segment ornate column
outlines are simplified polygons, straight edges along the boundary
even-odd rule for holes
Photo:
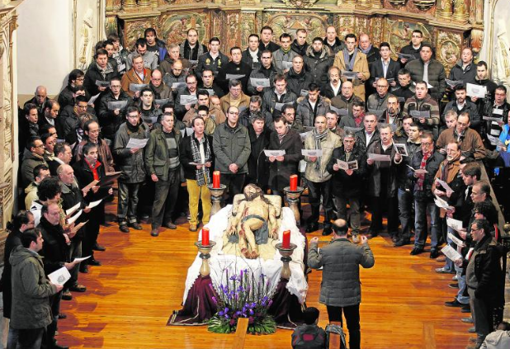
[[[436,9],[436,17],[439,18],[444,19],[451,20],[453,13],[453,5],[452,0],[438,0],[438,3]]]
[[[123,0],[122,3],[122,8],[127,11],[133,10],[137,7],[136,0]]]
[[[453,19],[458,22],[465,23],[467,23],[468,19],[468,14],[465,0],[454,0],[454,10]]]

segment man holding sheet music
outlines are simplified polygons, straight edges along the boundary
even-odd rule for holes
[[[334,202],[338,212],[338,218],[349,222],[354,243],[359,242],[360,226],[360,204],[361,196],[364,184],[364,179],[367,170],[366,161],[366,156],[363,149],[356,144],[356,138],[353,132],[345,132],[343,140],[343,147],[335,148],[326,170],[333,175],[331,181]],[[351,207],[347,212],[347,203]]]
[[[121,89],[121,80],[117,77],[110,80],[110,90],[101,98],[98,115],[99,117],[99,123],[101,127],[101,132],[104,138],[108,139],[113,142],[116,133],[120,125],[123,121],[127,107],[131,106],[133,102],[129,95]]]
[[[85,75],[84,86],[87,91],[89,96],[95,96],[102,92],[106,90],[109,82],[113,77],[117,77],[118,73],[116,69],[108,60],[108,54],[106,50],[102,49],[98,49],[94,57],[94,61],[89,66]]]
[[[436,140],[438,136],[438,130],[437,128],[440,122],[440,115],[438,102],[429,95],[428,85],[427,82],[417,82],[415,86],[415,96],[407,99],[404,105],[404,111],[422,125],[422,128],[432,132]]]
[[[139,85],[147,85],[150,83],[151,73],[151,69],[145,68],[143,58],[140,54],[136,53],[131,56],[132,62],[132,68],[123,75],[121,82],[122,87],[123,91],[127,93],[132,98],[141,96],[140,95]]]
[[[434,203],[432,189],[436,173],[445,157],[435,150],[432,133],[424,131],[421,136],[421,149],[416,152],[411,161],[408,171],[408,179],[410,183],[409,187],[413,192],[415,208],[415,246],[410,255],[415,255],[423,253],[428,230],[427,223],[427,211],[430,217],[431,245],[430,258],[437,258],[439,254],[438,245],[441,232],[441,226],[439,220],[439,209]]]
[[[148,86],[141,91],[140,100],[141,101],[140,106],[141,117],[142,121],[146,123],[151,129],[155,124],[159,123],[162,112],[160,108],[155,105],[154,93]]]
[[[273,86],[274,81],[274,77],[278,74],[276,69],[273,64],[272,59],[272,52],[268,50],[263,50],[261,56],[261,64],[259,68],[253,70],[250,74],[250,78],[248,82],[247,93],[253,95],[258,95],[262,96],[265,91],[270,90]]]
[[[177,95],[175,101],[175,114],[178,120],[182,120],[187,111],[188,111],[196,105],[198,96],[197,95],[197,87],[198,85],[197,76],[191,74],[186,76],[186,88],[178,90]]]
[[[422,43],[420,50],[420,58],[407,63],[405,67],[411,74],[411,79],[416,83],[423,81],[425,82],[430,90],[431,97],[437,101],[441,100],[446,90],[445,73],[444,67],[440,62],[433,58],[433,49],[430,43]]]
[[[503,126],[506,122],[506,118],[510,110],[510,104],[506,101],[507,93],[507,88],[502,85],[498,85],[495,90],[494,102],[492,105],[488,105],[484,111],[483,118],[486,122],[485,126],[486,128],[486,134],[495,137],[499,137]]]
[[[218,73],[217,78],[218,84],[222,87],[224,92],[227,93],[229,90],[229,82],[233,80],[237,80],[241,82],[242,90],[247,92],[248,80],[252,70],[251,66],[246,63],[242,61],[242,51],[240,47],[235,46],[230,49],[231,61],[226,64],[227,65],[222,66]]]
[[[371,197],[372,215],[372,222],[368,233],[369,237],[376,237],[383,229],[382,221],[383,207],[387,208],[387,215],[388,219],[387,230],[395,242],[397,237],[399,223],[398,218],[397,185],[397,176],[398,166],[402,163],[403,159],[402,155],[398,152],[393,142],[393,133],[389,124],[380,124],[379,129],[380,140],[375,141],[371,141],[366,151],[368,168],[367,178],[368,186],[367,195]],[[371,114],[367,114],[364,119],[375,120],[375,115]]]
[[[268,150],[273,150],[282,151],[286,154],[278,156],[267,156],[270,163],[269,168],[270,170],[268,183],[274,195],[280,195],[283,199],[284,193],[283,189],[288,186],[290,176],[298,173],[298,165],[301,158],[302,142],[299,134],[296,130],[289,128],[287,120],[284,115],[274,119],[274,126],[275,132],[271,132]]]
[[[476,104],[467,99],[466,90],[465,85],[461,85],[456,87],[454,91],[455,99],[451,101],[446,105],[442,115],[442,122],[445,123],[445,117],[449,110],[453,110],[459,115],[463,112],[469,113],[471,122],[470,127],[474,129],[479,131],[482,123]]]
[[[287,89],[287,78],[283,75],[279,74],[274,77],[274,89],[266,90],[263,95],[262,100],[262,108],[266,115],[266,120],[273,120],[280,115],[283,109],[287,105],[294,106],[297,96],[291,91]]]
[[[320,91],[320,87],[315,83],[311,83],[307,86],[308,92],[308,96],[302,96],[297,99],[297,103],[296,116],[304,127],[312,127],[314,124],[315,117],[319,115],[326,115],[330,108],[330,103],[329,99],[319,96]]]
[[[449,75],[449,79],[453,81],[461,81],[464,86],[468,83],[474,83],[477,71],[476,66],[473,62],[473,53],[471,48],[467,47],[462,50],[460,59],[450,71]]]
[[[113,146],[113,153],[115,157],[118,168],[122,173],[118,181],[118,202],[117,217],[119,224],[120,232],[129,233],[129,227],[139,230],[143,229],[137,222],[138,195],[141,184],[146,180],[146,175],[143,156],[145,146],[150,136],[150,130],[148,125],[140,119],[140,114],[138,108],[134,107],[128,107],[126,114],[126,122],[122,124],[116,134]]]
[[[327,166],[331,158],[334,149],[341,146],[341,141],[340,137],[328,130],[326,116],[320,115],[315,118],[315,129],[306,136],[302,153],[307,164],[305,172],[305,177],[309,191],[309,200],[312,212],[307,222],[306,231],[308,234],[319,229],[318,221],[320,214],[321,195],[323,199],[322,203],[324,210],[324,226],[322,234],[327,235],[332,233],[331,219],[333,218],[333,211],[331,197],[331,175],[327,170]]]

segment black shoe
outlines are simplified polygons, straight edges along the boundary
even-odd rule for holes
[[[84,293],[82,292],[86,292],[87,289],[86,286],[78,284],[77,284],[70,287],[70,291]]]
[[[102,265],[100,261],[93,259],[89,259],[88,264],[88,265],[95,266],[100,266]]]
[[[136,230],[141,230],[143,229],[141,225],[136,222],[132,222],[134,223],[129,223],[128,226],[131,227]]]
[[[414,247],[412,251],[411,250],[410,255],[417,255],[425,251],[424,250],[422,247]]]
[[[100,245],[96,242],[94,246],[93,245],[93,250],[100,251],[105,251],[106,249],[105,247]]]
[[[89,271],[87,264],[82,263],[81,262],[79,271],[82,273],[88,273]]]
[[[366,235],[368,239],[374,238],[378,236],[379,235],[379,231],[378,230],[374,230],[370,229],[367,231],[367,235]]]
[[[394,243],[394,247],[399,247],[410,244],[410,240],[408,239],[402,238],[398,240]]]
[[[119,230],[124,233],[129,233],[130,231],[127,225],[128,224],[122,224],[119,226]]]
[[[462,307],[461,312],[464,313],[469,313],[471,312],[470,305],[468,304],[464,305],[462,305]]]
[[[326,236],[331,234],[333,230],[332,231],[332,227],[331,224],[328,224],[324,226],[322,233],[323,236]]]
[[[449,302],[444,302],[445,306],[450,307],[460,307],[458,308],[465,306],[461,303],[457,301],[459,300],[455,299],[453,301]]]
[[[307,233],[311,233],[318,230],[319,226],[318,227],[318,223],[314,222],[315,223],[311,223],[307,224],[305,232]]]
[[[62,300],[64,300],[68,301],[72,300],[73,297],[70,291],[69,290],[62,292]]]
[[[159,236],[159,229],[157,228],[153,229],[152,228],[151,235],[151,236],[155,237]]]
[[[439,255],[439,251],[437,249],[433,248],[432,250],[431,248],[430,254],[430,258],[433,259],[437,258]]]
[[[177,227],[172,221],[168,221],[163,225],[167,228],[172,229],[176,229]],[[152,233],[151,234],[152,236]]]
[[[67,317],[68,316],[64,313],[59,313],[58,318],[59,319],[66,319]]]

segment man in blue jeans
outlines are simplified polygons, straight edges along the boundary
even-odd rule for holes
[[[429,131],[423,131],[421,137],[421,150],[417,151],[413,157],[408,173],[408,177],[413,193],[415,205],[415,246],[410,255],[415,255],[423,253],[427,235],[427,211],[430,215],[431,233],[431,243],[430,258],[437,258],[439,254],[438,248],[439,226],[439,208],[435,205],[432,190],[435,177],[441,163],[445,157],[435,150],[433,138],[433,134]]]

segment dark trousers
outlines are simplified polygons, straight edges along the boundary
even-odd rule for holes
[[[118,183],[118,214],[117,214],[119,223],[137,223],[137,209],[139,200],[138,195],[140,183],[127,183],[119,180]]]
[[[377,197],[372,197],[372,222],[370,228],[373,231],[379,231],[383,230],[382,217],[383,219],[383,209],[386,208],[387,212],[387,217],[388,221],[387,228],[388,231],[392,236],[398,234],[398,228],[399,224],[398,217],[398,201],[396,196],[392,197],[386,197],[386,190],[381,190],[381,196]]]
[[[349,224],[353,235],[358,235],[360,230],[360,197],[345,197],[344,195],[334,196],[334,202],[336,206],[338,214],[338,218],[346,220]],[[347,203],[351,207],[347,211]]]
[[[62,291],[61,291],[54,295],[50,298],[51,306],[52,318],[52,322],[48,325],[46,329],[44,342],[47,348],[53,348],[56,341],[55,334],[57,330],[58,322],[58,317],[60,313],[60,307],[62,295]]]
[[[347,323],[347,327],[349,332],[349,349],[360,349],[361,336],[360,333],[360,325],[359,304],[356,305],[343,307],[327,306],[328,317],[330,322],[335,321],[340,322],[343,327],[342,312],[345,317]]]
[[[307,180],[307,184],[309,191],[309,202],[311,207],[312,213],[308,219],[308,223],[317,223],[319,219],[320,213],[320,199],[322,194],[323,201],[322,202],[325,215],[325,224],[330,224],[330,220],[332,217],[332,208],[331,185],[331,181],[329,180],[325,182],[318,183]]]
[[[12,343],[9,339],[8,349],[15,349],[19,348],[24,349],[40,349],[41,347],[43,335],[45,331],[45,328],[40,328],[36,329],[13,329],[12,335],[17,337],[16,343]],[[11,336],[11,331],[9,331],[9,332]]]
[[[100,226],[101,219],[104,219],[105,213],[104,199],[99,205],[91,209],[88,215],[88,222],[85,226],[85,236],[82,243],[82,252],[84,256],[92,256],[91,260],[94,259],[93,247],[97,243],[97,239],[99,234]]]
[[[73,239],[71,241],[70,252],[69,250],[70,261],[72,261],[76,258],[81,258],[82,256],[82,240],[80,239]],[[67,290],[71,287],[78,284],[78,282],[79,268],[81,263],[78,263],[74,268],[69,271],[71,275],[71,277],[66,283],[64,287]]]
[[[169,171],[168,180],[164,181],[160,179],[155,184],[155,196],[152,211],[152,229],[156,229],[162,226],[163,220],[167,222],[172,220],[172,216],[176,203],[180,185],[180,173],[179,168],[175,170]]]
[[[221,173],[221,178],[220,176],[221,184],[227,185],[227,189],[224,193],[223,198],[225,204],[232,204],[235,195],[242,193],[246,175],[244,174],[225,174]]]

